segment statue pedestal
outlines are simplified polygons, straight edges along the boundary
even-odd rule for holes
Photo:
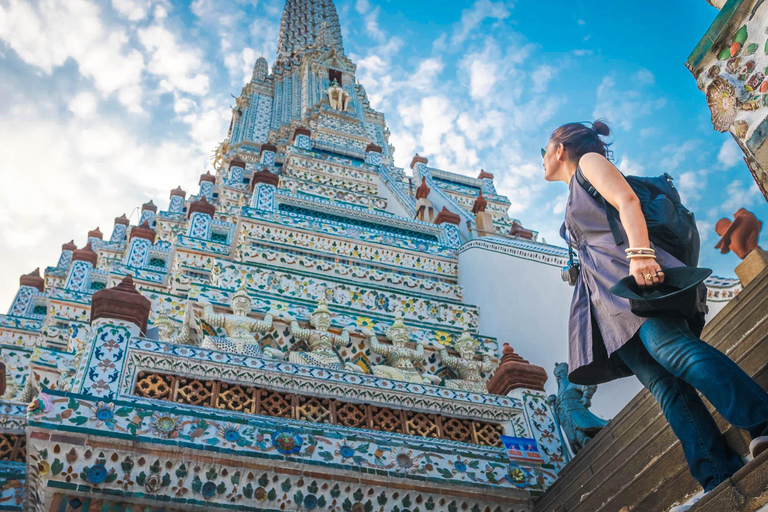
[[[758,247],[756,249],[749,253],[743,261],[735,268],[735,272],[742,286],[745,287],[766,268],[768,267],[768,252],[765,251]]]
[[[493,220],[489,213],[485,212],[478,212],[476,215],[476,223],[477,229],[479,236],[489,236],[497,234],[493,224]]]

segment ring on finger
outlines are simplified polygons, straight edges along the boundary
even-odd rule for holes
[[[651,282],[653,279],[653,275],[649,273],[648,273],[644,275],[645,282],[646,281]]]

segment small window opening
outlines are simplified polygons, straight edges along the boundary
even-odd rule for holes
[[[329,69],[328,72],[329,79],[329,83],[333,83],[335,79],[339,86],[343,86],[342,79],[342,72],[337,70],[331,69]]]

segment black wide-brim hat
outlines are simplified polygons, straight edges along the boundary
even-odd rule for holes
[[[664,269],[664,282],[653,287],[641,288],[636,282],[634,276],[628,276],[617,283],[609,290],[615,295],[629,299],[632,312],[637,316],[646,317],[658,317],[693,318],[696,312],[697,286],[712,274],[712,269],[692,267],[677,267],[675,268]]]

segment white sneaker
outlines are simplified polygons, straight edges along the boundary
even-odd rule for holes
[[[753,459],[758,457],[764,451],[768,450],[768,436],[763,436],[753,439],[749,448]]]
[[[688,511],[691,507],[703,498],[707,493],[701,491],[689,499],[684,503],[680,505],[675,506],[670,509],[669,512],[684,512]]]

